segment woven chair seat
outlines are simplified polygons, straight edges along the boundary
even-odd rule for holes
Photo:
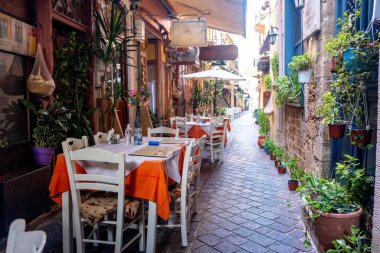
[[[88,193],[82,201],[81,206],[81,216],[85,219],[88,224],[93,225],[104,219],[105,216],[113,213],[117,211],[117,194],[112,193],[98,192]],[[139,206],[139,200],[132,198],[126,198],[124,202],[125,204],[125,216],[130,219],[134,219],[137,213]]]

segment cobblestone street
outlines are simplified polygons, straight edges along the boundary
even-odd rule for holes
[[[233,130],[229,138],[229,142],[224,161],[218,172],[218,176],[206,183],[206,189],[214,189],[207,206],[203,211],[200,224],[196,231],[196,237],[192,243],[191,252],[253,252],[257,253],[266,252],[281,252],[285,253],[302,252],[314,252],[313,247],[305,248],[303,244],[304,226],[300,218],[299,198],[297,193],[291,192],[287,189],[288,175],[279,175],[268,155],[257,145],[258,130],[250,114],[246,113],[240,119],[233,121],[232,126]]]

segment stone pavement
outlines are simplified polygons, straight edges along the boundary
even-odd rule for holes
[[[245,113],[241,118],[233,121],[231,125],[232,131],[229,135],[229,142],[226,149],[224,162],[211,164],[206,160],[202,166],[200,202],[198,213],[192,217],[189,239],[189,246],[185,248],[181,246],[180,229],[158,229],[157,242],[157,252],[164,253],[229,252],[250,252],[254,253],[271,252],[291,253],[296,252],[315,252],[314,248],[310,247],[305,249],[303,245],[304,226],[300,219],[300,212],[299,199],[296,193],[289,192],[287,188],[288,175],[279,175],[268,155],[257,146],[258,128],[254,123],[250,113]],[[27,229],[40,229],[47,232],[47,242],[44,252],[58,253],[62,252],[62,229],[60,208],[55,206],[51,212],[44,214],[29,222]],[[113,252],[113,247],[105,246],[93,247],[89,244],[86,252]],[[136,242],[124,252],[138,252],[138,246]],[[0,253],[4,251],[7,238],[3,238],[0,242]]]
[[[206,207],[203,211],[200,224],[196,231],[196,238],[192,241],[191,252],[203,252],[207,253],[218,252],[252,252],[256,253],[273,252],[289,253],[298,252],[315,252],[313,247],[305,248],[303,244],[304,226],[300,218],[301,210],[297,193],[288,191],[287,186],[288,175],[278,175],[273,162],[257,144],[258,134],[258,127],[253,122],[251,114],[245,113],[241,119],[233,121],[232,126],[233,131],[230,137],[224,160],[215,183],[214,190]]]

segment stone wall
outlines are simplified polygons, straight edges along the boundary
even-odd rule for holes
[[[305,108],[286,105],[281,115],[281,110],[275,110],[275,115],[272,122],[277,130],[277,143],[284,146],[289,155],[298,157],[302,162],[303,167],[308,171],[317,171],[322,175],[328,175],[330,163],[330,145],[327,136],[327,127],[322,124],[321,120],[316,114],[316,107],[321,101],[321,96],[325,91],[330,89],[332,75],[329,70],[330,59],[324,51],[324,45],[329,38],[333,36],[334,32],[335,22],[334,18],[335,12],[334,1],[321,0],[321,31],[310,38],[304,40],[304,51],[313,54],[315,59],[313,69],[313,74],[311,83],[305,86]]]
[[[375,186],[374,205],[374,209],[372,237],[373,238],[372,243],[372,251],[373,253],[380,252],[380,239],[379,241],[380,235],[380,179],[380,156],[378,155],[376,157],[376,175]],[[378,102],[378,107],[377,115],[378,113],[377,121],[378,127],[380,124],[380,119],[379,115],[380,113],[380,99]],[[377,143],[379,144],[380,142],[380,131],[377,131]],[[376,154],[380,154],[380,145],[377,145],[376,146]],[[380,89],[378,89],[378,96],[380,96]],[[380,78],[378,81],[378,85],[380,86]]]

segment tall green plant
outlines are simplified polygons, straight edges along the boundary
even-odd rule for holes
[[[91,49],[88,43],[87,43],[74,32],[67,34],[67,38],[63,44],[56,47],[55,54],[55,64],[53,76],[57,84],[57,87],[55,95],[55,100],[70,111],[69,131],[69,135],[79,139],[84,135],[88,136],[92,139],[92,132],[89,119],[92,112],[96,109],[89,109],[87,105],[89,78],[89,66]]]
[[[273,57],[272,55],[271,62],[272,73],[275,83],[279,77],[279,56],[277,52],[274,52]]]
[[[330,91],[328,91],[323,94],[322,100],[322,104],[317,106],[317,113],[322,119],[323,123],[327,125],[330,124],[340,123],[344,123],[343,116],[343,105],[338,102],[338,97],[337,93],[333,93]]]
[[[272,81],[270,75],[265,75],[264,78],[264,82],[266,90],[270,90],[272,87]]]
[[[269,118],[264,112],[262,109],[259,109],[257,113],[258,113],[258,118],[259,130],[259,134],[262,136],[266,136],[268,133],[270,129],[270,125]]]

